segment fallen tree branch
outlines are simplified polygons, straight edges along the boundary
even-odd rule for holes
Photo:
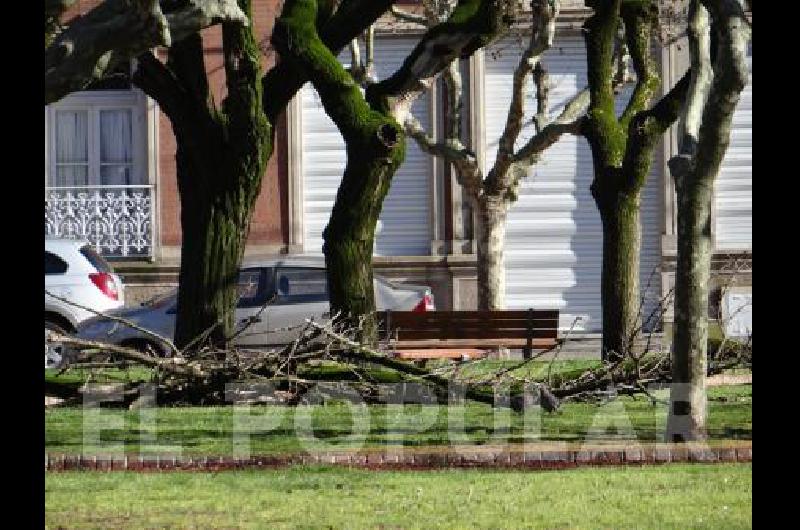
[[[90,312],[98,316],[121,323],[148,335],[167,345],[175,356],[182,357],[182,353],[171,340],[146,328],[140,326],[131,321],[118,316],[108,315],[91,308],[57,295],[45,289],[45,294],[73,306]]]
[[[182,357],[164,358],[159,358],[142,353],[134,349],[107,343],[85,340],[62,334],[51,332],[47,336],[46,341],[52,343],[59,343],[84,349],[90,348],[96,350],[88,355],[93,356],[103,352],[110,352],[118,355],[125,359],[153,368],[157,368],[176,375],[203,378],[210,374],[201,368],[198,362],[189,362]]]

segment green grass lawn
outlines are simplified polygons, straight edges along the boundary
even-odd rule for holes
[[[666,405],[654,405],[645,397],[623,397],[604,405],[570,403],[562,405],[560,412],[553,414],[540,412],[523,415],[473,402],[462,406],[388,405],[351,406],[347,404],[290,407],[263,405],[240,410],[233,407],[167,407],[136,410],[114,409],[52,408],[45,411],[46,450],[52,452],[96,454],[121,452],[146,454],[180,452],[184,455],[231,455],[249,443],[248,452],[253,454],[342,449],[346,448],[456,444],[486,444],[549,441],[619,440],[660,441],[666,419]],[[752,439],[752,385],[739,385],[709,388],[709,433],[712,439]],[[234,434],[248,431],[249,438],[239,438],[239,445],[234,446]]]
[[[84,472],[47,473],[46,478],[46,523],[49,528],[513,528],[678,528],[750,528],[752,524],[752,477],[750,464],[678,465],[613,468],[583,468],[562,471],[530,472],[455,470],[416,472],[375,472],[337,468],[298,467],[278,470],[207,473],[181,472],[153,474]]]

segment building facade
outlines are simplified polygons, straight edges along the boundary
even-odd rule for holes
[[[175,172],[175,142],[169,122],[155,103],[135,87],[121,85],[76,93],[46,108],[46,220],[49,233],[84,236],[115,263],[125,279],[131,303],[176,284],[180,253],[179,205]],[[506,248],[507,300],[508,308],[558,308],[562,313],[561,327],[595,335],[601,330],[600,289],[602,234],[599,215],[589,190],[592,177],[591,152],[584,138],[565,137],[547,151],[520,188],[519,199],[509,212]],[[374,254],[375,271],[396,280],[432,285],[439,309],[470,309],[476,306],[476,269],[472,214],[449,167],[424,153],[410,139],[406,160],[394,178],[379,221]],[[278,126],[276,149],[265,175],[250,231],[248,255],[321,254],[322,234],[331,210],[345,163],[344,143],[309,84],[296,95]],[[751,301],[752,211],[752,86],[749,82],[737,108],[730,147],[716,185],[712,227],[715,243],[715,293],[725,286],[725,301],[720,295],[713,310],[728,308],[730,293]],[[671,291],[676,253],[674,191],[665,162],[678,149],[675,126],[659,147],[642,199],[641,287],[644,295],[643,314],[657,313],[658,302]],[[486,168],[492,163],[508,109],[512,73],[521,50],[518,30],[462,63],[468,97],[466,113],[471,147]],[[563,2],[556,41],[543,60],[552,86],[550,98],[553,113],[586,84],[586,59],[580,25],[586,14],[581,2]],[[419,39],[420,30],[387,19],[379,24],[375,47],[377,74],[382,79],[397,69]],[[207,69],[217,102],[225,95],[219,27],[203,32]],[[413,113],[435,135],[444,111],[439,85],[415,103]],[[686,47],[677,42],[662,50],[662,73],[668,89],[687,68]],[[256,1],[256,27],[265,52],[264,68],[273,65],[274,55],[266,46],[279,2]],[[79,2],[77,9],[88,10],[93,2]],[[631,90],[619,94],[623,106]],[[520,142],[533,133],[525,127]],[[535,108],[531,88],[528,109]]]

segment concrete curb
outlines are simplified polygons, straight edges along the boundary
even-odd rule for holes
[[[45,454],[45,471],[71,471],[75,470],[96,471],[212,471],[279,468],[298,465],[337,465],[375,470],[469,468],[530,470],[557,469],[610,465],[639,465],[673,463],[711,463],[752,462],[752,442],[710,446],[701,444],[671,444],[597,445],[566,449],[531,445],[525,447],[499,448],[475,446],[463,447],[419,448],[397,451],[337,451],[255,456],[244,458],[217,456],[123,456]]]

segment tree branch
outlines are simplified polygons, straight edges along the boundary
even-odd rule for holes
[[[175,75],[150,51],[137,56],[137,67],[133,75],[133,83],[155,100],[170,119],[175,124],[178,118],[182,117],[186,112],[185,105],[191,98]]]
[[[177,43],[173,44],[168,50],[167,59],[167,67],[185,90],[187,96],[193,100],[197,109],[201,109],[207,113],[215,107],[211,99],[205,67],[202,37],[198,34],[194,34]]]
[[[135,57],[158,46],[169,46],[210,25],[225,21],[241,24],[248,24],[247,16],[238,8],[235,0],[187,0],[165,14],[158,0],[107,0],[83,16],[75,18],[66,29],[59,34],[45,52],[45,105],[54,102],[70,93],[82,89],[94,80],[99,79],[122,61]]]
[[[318,20],[320,39],[334,54],[338,54],[343,48],[388,10],[395,0],[350,0],[341,3],[335,13],[328,19],[322,21]],[[276,123],[279,115],[283,112],[289,102],[308,79],[294,62],[281,60],[277,65],[270,69],[262,79],[263,93],[263,106],[270,123]]]
[[[401,9],[395,6],[391,6],[391,11],[392,15],[399,20],[423,26],[424,27],[428,27],[428,21],[425,16],[409,12]]]
[[[701,5],[699,0],[692,0],[689,9],[689,20],[687,33],[691,60],[691,79],[685,107],[683,114],[683,134],[680,144],[680,155],[694,156],[696,150],[703,111],[711,85],[713,75],[711,61],[711,45],[709,19],[707,10]]]
[[[469,194],[475,198],[479,197],[482,192],[482,176],[477,159],[474,154],[465,147],[458,138],[449,138],[442,142],[438,142],[426,133],[420,123],[412,114],[408,114],[404,123],[404,129],[407,135],[414,139],[422,150],[432,155],[440,157],[454,166],[456,170],[456,180],[465,190]]]
[[[390,77],[369,87],[366,94],[366,98],[373,108],[390,111],[397,121],[403,123],[414,99],[431,85],[433,78],[443,70],[455,59],[468,57],[478,49],[489,44],[504,33],[513,22],[517,11],[517,2],[513,0],[460,0],[446,21],[429,29],[398,70]]]
[[[566,133],[582,134],[581,128],[583,121],[583,117],[589,105],[590,93],[587,87],[579,92],[567,103],[559,116],[542,130],[531,138],[512,158],[513,162],[526,162],[530,165],[536,162],[541,153],[558,140],[559,135]]]
[[[352,132],[361,131],[362,120],[370,120],[372,111],[362,95],[358,86],[333,53],[319,37],[315,25],[317,10],[317,0],[287,0],[282,15],[276,22],[272,37],[272,43],[281,55],[282,61],[295,62],[298,68],[309,78],[320,95],[326,112],[341,132],[346,142]]]
[[[747,84],[749,73],[746,58],[747,41],[751,31],[740,3],[736,0],[701,0],[713,19],[713,29],[717,36],[717,51],[713,66],[713,79],[703,113],[698,136],[698,146],[693,168],[698,180],[713,180],[716,176],[730,140],[730,128],[734,112],[742,91]]]
[[[525,100],[527,96],[526,83],[528,77],[540,63],[541,57],[552,45],[555,32],[555,21],[558,15],[560,4],[557,0],[552,3],[548,0],[532,0],[531,5],[533,25],[528,45],[516,67],[513,75],[512,90],[512,97],[503,133],[500,137],[495,163],[487,178],[486,186],[493,192],[498,192],[506,183],[502,182],[513,157],[515,144],[522,128],[525,110]]]
[[[624,1],[621,7],[621,15],[625,25],[625,35],[628,48],[637,80],[634,90],[619,120],[621,126],[624,130],[635,114],[647,108],[651,99],[656,94],[661,80],[651,51],[652,33],[658,21],[658,7],[651,1]]]

